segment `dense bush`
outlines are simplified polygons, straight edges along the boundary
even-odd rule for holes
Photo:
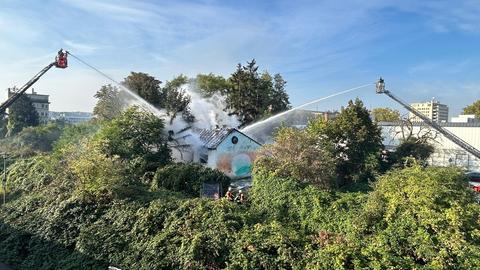
[[[461,171],[450,168],[429,168],[423,169],[415,165],[414,167],[392,172],[382,177],[375,186],[375,190],[369,195],[362,218],[363,222],[360,233],[364,235],[367,245],[364,249],[365,255],[369,258],[368,266],[386,268],[396,267],[407,268],[417,268],[421,266],[429,268],[442,269],[471,269],[480,267],[480,207],[474,200],[473,191],[469,188],[466,180]]]
[[[275,139],[275,143],[269,144],[263,146],[256,161],[255,168],[262,168],[262,170],[267,170],[279,177],[295,179],[300,182],[313,184],[324,189],[330,189],[336,186],[335,171],[336,162],[332,153],[333,149],[333,144],[328,143],[323,137],[314,135],[292,128],[281,128],[277,133]]]
[[[192,196],[200,196],[203,183],[217,183],[221,185],[224,194],[230,183],[230,179],[223,173],[217,170],[213,169],[197,164],[184,164],[181,163],[177,164],[168,165],[157,170],[154,176],[151,186],[153,190],[158,190],[159,188],[163,188],[174,191],[179,191]]]
[[[171,154],[170,150],[167,146],[167,137],[164,132],[164,121],[151,113],[142,111],[137,107],[131,107],[124,112],[119,116],[104,126],[95,136],[94,140],[100,151],[110,157],[117,156],[126,161],[127,169],[138,177],[142,177],[145,172],[154,172],[157,168],[165,165],[171,162]]]
[[[275,152],[289,155],[263,156],[263,160],[255,163],[253,186],[249,193],[248,204],[235,204],[224,199],[216,200],[198,198],[203,183],[220,183],[225,190],[230,180],[221,172],[193,164],[169,164],[169,151],[163,151],[164,139],[145,136],[138,130],[131,132],[133,127],[161,132],[163,126],[155,126],[156,120],[149,115],[133,110],[104,125],[96,134],[92,126],[68,128],[57,142],[53,154],[43,153],[24,159],[19,159],[9,167],[7,203],[0,208],[0,261],[19,269],[105,269],[110,265],[125,269],[418,269],[480,269],[480,208],[462,173],[454,168],[427,168],[416,166],[393,170],[371,185],[367,182],[338,189],[320,184],[325,179],[304,171],[314,164],[316,173],[330,172],[323,162],[331,162],[329,155],[321,155],[325,160],[315,160],[315,151],[297,155],[311,160],[297,160],[282,167],[285,156],[294,156],[294,151]],[[353,174],[362,173],[376,163],[376,145],[372,145],[371,153],[363,156],[362,163]],[[320,121],[309,127],[312,135],[326,123]],[[284,145],[294,145],[294,136],[290,136]],[[298,132],[290,129],[289,136]],[[321,139],[309,137],[307,141]]]
[[[62,134],[63,128],[63,124],[51,123],[50,124],[33,127],[27,127],[25,128],[14,136],[6,138],[0,140],[0,152],[7,152],[13,156],[27,157],[39,153],[48,152],[52,150],[54,144]]]

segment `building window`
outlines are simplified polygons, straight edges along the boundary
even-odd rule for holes
[[[207,164],[208,162],[208,155],[206,154],[200,154],[199,158],[199,162],[203,164]]]

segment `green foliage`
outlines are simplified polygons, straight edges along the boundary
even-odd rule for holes
[[[116,87],[109,84],[102,86],[100,90],[98,90],[94,96],[98,100],[93,110],[93,116],[100,121],[108,121],[113,119],[122,113],[122,109],[126,106],[122,100],[122,96],[120,90]]]
[[[119,117],[108,123],[103,127],[95,137],[95,141],[101,151],[109,157],[118,156],[128,162],[129,170],[137,176],[141,176],[146,172],[153,172],[159,167],[167,164],[171,161],[170,150],[167,146],[167,139],[163,132],[164,124],[163,120],[158,118],[151,113],[141,111],[136,107],[132,107],[123,112]]]
[[[12,136],[16,134],[26,127],[39,125],[39,116],[37,112],[34,107],[32,102],[28,96],[24,94],[19,97],[9,108],[9,112],[8,121],[7,127],[8,131],[6,135],[8,137]]]
[[[152,242],[152,247],[163,259],[163,264],[170,265],[169,269],[220,269],[225,267],[228,260],[228,256],[235,238],[235,232],[239,230],[243,227],[243,217],[238,213],[240,209],[235,205],[225,200],[221,200],[217,202],[203,199],[195,199],[187,201],[169,215],[165,223],[165,229],[160,233],[156,235]]]
[[[403,166],[407,158],[413,158],[419,162],[425,164],[427,160],[431,155],[434,151],[434,147],[431,144],[413,139],[408,139],[410,140],[403,141],[398,145],[395,151],[392,155],[391,162],[396,166]]]
[[[478,118],[480,118],[480,100],[478,100],[476,101],[470,105],[469,105],[463,109],[463,114],[473,114]]]
[[[367,259],[367,268],[414,268],[425,267],[429,269],[471,269],[480,267],[480,218],[480,206],[476,204],[472,193],[462,172],[451,168],[428,168],[424,169],[418,166],[392,172],[380,178],[366,204],[364,213],[360,217],[360,233],[365,242],[364,255]]]
[[[391,122],[398,121],[401,119],[400,114],[398,110],[393,110],[389,108],[374,108],[371,112],[372,117],[375,121],[380,122],[384,121],[385,122]]]
[[[73,125],[68,125],[64,127],[60,136],[55,142],[53,147],[54,151],[58,152],[66,148],[70,145],[77,146],[81,143],[81,141],[89,138],[93,136],[100,128],[100,124],[90,121],[89,122],[85,122]]]
[[[48,156],[43,155],[24,159],[20,159],[8,168],[7,175],[8,182],[7,183],[7,188],[9,192],[26,191],[39,191],[52,181],[55,177],[52,163],[54,160]]]
[[[269,145],[264,145],[255,163],[255,169],[271,171],[276,176],[284,178],[292,178],[300,182],[312,183],[322,188],[327,189],[335,186],[335,160],[332,154],[333,146],[321,136],[313,136],[309,133],[291,128],[282,128],[277,132],[274,143]]]
[[[125,87],[137,94],[151,104],[156,107],[161,108],[165,106],[165,94],[162,90],[160,84],[162,82],[151,76],[145,73],[139,72],[133,72],[127,77],[126,77],[122,83]]]
[[[168,116],[170,116],[170,122],[171,124],[178,114],[181,113],[183,120],[190,122],[194,122],[194,116],[190,113],[189,106],[191,100],[189,95],[186,94],[184,90],[181,89],[181,87],[188,82],[188,78],[184,75],[179,75],[172,80],[167,82],[163,90],[165,94],[165,100],[164,107],[166,110]]]
[[[279,74],[275,75],[274,79],[266,72],[260,75],[254,58],[251,62],[247,62],[246,66],[238,64],[236,70],[229,79],[230,88],[226,90],[226,99],[228,108],[238,115],[243,125],[247,125],[263,116],[272,114],[289,109],[289,103],[288,96],[285,91],[284,87],[286,83]]]
[[[128,186],[129,183],[125,181],[125,163],[117,156],[109,157],[102,153],[101,153],[99,149],[91,145],[80,147],[76,158],[69,160],[68,167],[74,176],[78,179],[77,188],[81,193],[86,193],[93,196],[111,198],[117,194],[117,190],[125,186]]]
[[[4,114],[0,114],[0,138],[4,138],[8,131],[7,127],[8,121],[8,120]]]
[[[267,224],[256,224],[250,228],[244,230],[239,234],[231,252],[230,259],[230,263],[226,269],[304,269],[302,257],[303,253],[303,237],[295,229],[286,227],[277,222],[272,222]]]
[[[204,95],[204,96],[208,97],[218,93],[224,95],[230,87],[229,83],[224,77],[211,73],[209,74],[198,74],[196,78],[196,82],[198,86],[198,87]]]
[[[200,196],[203,183],[219,183],[225,192],[230,183],[230,179],[223,173],[217,170],[196,164],[183,164],[179,163],[166,166],[158,169],[155,174],[151,186],[153,191],[162,188],[174,191],[178,191],[195,197]]]
[[[50,124],[34,127],[25,127],[22,131],[11,137],[0,140],[0,152],[8,152],[12,156],[20,156],[24,157],[31,156],[37,153],[46,152],[50,152],[52,149],[55,142],[59,137],[63,129],[63,125],[56,123],[48,123]]]
[[[314,136],[324,137],[335,146],[334,154],[337,159],[337,165],[336,170],[339,178],[344,180],[346,183],[358,181],[364,181],[369,179],[373,179],[375,172],[379,170],[380,153],[383,146],[380,129],[371,119],[368,111],[360,100],[356,99],[355,101],[349,101],[348,106],[341,110],[340,114],[332,121],[327,121],[320,118],[311,122],[307,128],[307,131]]]

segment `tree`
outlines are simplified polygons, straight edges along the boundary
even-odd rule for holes
[[[211,73],[207,74],[198,74],[196,78],[196,82],[201,92],[207,97],[211,96],[215,94],[225,94],[227,93],[227,89],[230,88],[229,82],[223,77],[218,75],[215,75]]]
[[[416,138],[412,138],[406,141],[402,141],[397,147],[393,154],[393,158],[392,162],[399,166],[403,166],[405,159],[409,157],[413,158],[422,164],[425,164],[427,159],[429,158],[434,151],[434,146],[426,142],[419,140],[414,139]]]
[[[393,134],[393,138],[397,139],[400,143],[396,148],[395,152],[391,153],[387,156],[387,161],[385,169],[388,169],[392,167],[403,167],[405,159],[410,157],[415,159],[422,164],[426,164],[427,159],[429,158],[434,151],[434,144],[439,134],[437,131],[427,126],[420,126],[418,131],[414,132],[414,127],[413,122],[409,119],[401,119],[398,126],[393,126],[389,132]]]
[[[167,146],[167,139],[164,130],[164,121],[151,113],[142,111],[138,107],[134,106],[125,111],[117,118],[110,122],[96,135],[95,140],[101,151],[109,157],[117,156],[129,162],[131,171],[137,175],[141,176],[146,172],[153,172],[159,167],[168,164],[171,160],[170,150]]]
[[[470,105],[469,105],[463,109],[463,114],[473,114],[478,118],[480,118],[480,100],[478,100],[476,101]]]
[[[82,152],[74,159],[69,160],[68,165],[71,172],[78,178],[77,189],[82,193],[99,197],[112,198],[122,186],[122,184],[126,184],[125,179],[125,163],[117,156],[108,156],[103,153],[93,145],[86,143],[88,144],[77,148]]]
[[[243,127],[264,116],[279,112],[288,108],[289,104],[288,97],[284,89],[286,83],[278,73],[274,78],[266,71],[260,75],[254,58],[244,66],[238,64],[235,72],[230,76],[229,81],[230,88],[226,92],[227,107],[232,110],[234,114],[238,115]]]
[[[271,97],[270,103],[272,107],[272,113],[276,113],[281,112],[287,110],[291,108],[288,95],[286,92],[285,86],[287,82],[286,82],[280,74],[275,74],[273,80],[273,89]]]
[[[390,109],[391,108],[374,108],[371,113],[373,119],[378,122],[391,122],[398,121],[401,119],[399,111]]]
[[[332,151],[333,145],[320,136],[313,136],[312,134],[292,128],[283,128],[277,133],[274,144],[264,145],[255,163],[254,170],[257,171],[264,170],[270,172],[275,176],[283,178],[292,178],[302,183],[310,183],[325,189],[329,189],[335,186],[335,160]]]
[[[158,108],[163,108],[165,100],[165,94],[162,90],[160,86],[162,82],[158,80],[154,77],[142,72],[133,72],[127,77],[126,77],[122,83],[125,87],[137,94],[145,100],[154,106]]]
[[[120,92],[118,88],[109,84],[110,85],[105,85],[101,87],[101,89],[97,91],[94,97],[98,99],[93,111],[94,116],[100,121],[111,120],[118,116],[122,111],[125,105],[122,99]]]
[[[364,106],[361,100],[357,99],[354,101],[350,100],[347,107],[342,109],[340,113],[335,119],[330,121],[319,118],[310,123],[307,127],[307,131],[316,136],[324,137],[329,141],[335,145],[334,154],[337,160],[337,173],[340,178],[347,182],[372,179],[379,166],[381,149],[383,148],[381,133],[380,129],[375,122],[372,122],[368,111]]]
[[[7,127],[8,131],[6,136],[12,136],[17,133],[21,131],[23,128],[31,126],[39,126],[39,116],[32,102],[28,96],[23,93],[17,100],[16,102],[12,104],[9,108],[9,112],[8,121]]]
[[[188,78],[184,75],[180,75],[171,80],[172,81],[167,81],[163,91],[165,93],[165,97],[164,106],[167,112],[167,115],[170,116],[170,125],[179,113],[181,113],[183,119],[188,122],[194,122],[194,117],[191,113],[189,107],[191,100],[190,96],[183,90],[180,88],[188,82]]]
[[[255,59],[250,62],[247,62],[247,66],[237,65],[237,70],[233,73],[229,79],[231,87],[228,91],[226,100],[228,108],[232,110],[234,114],[238,115],[241,121],[244,125],[252,122],[258,117],[260,112],[255,100],[257,87],[259,82],[257,70],[259,68],[256,66]]]

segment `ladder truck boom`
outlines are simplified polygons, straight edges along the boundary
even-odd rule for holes
[[[417,116],[421,119],[428,125],[433,128],[440,133],[463,149],[474,156],[480,159],[480,151],[457,136],[448,130],[432,120],[414,108],[391,93],[389,90],[385,89],[385,82],[381,77],[376,84],[376,94],[385,94],[395,101],[397,102],[410,112]]]
[[[61,49],[58,53],[54,62],[51,63],[45,67],[24,85],[20,89],[15,89],[13,93],[10,95],[6,101],[0,104],[0,116],[6,113],[7,108],[11,106],[22,94],[34,84],[49,70],[53,67],[61,68],[63,69],[67,67],[67,56],[68,52],[64,51]]]

